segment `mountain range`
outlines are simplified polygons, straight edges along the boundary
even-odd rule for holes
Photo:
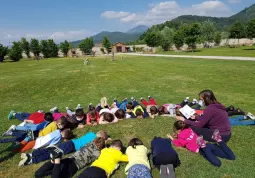
[[[91,37],[94,39],[94,43],[97,44],[101,43],[101,42],[105,36],[109,39],[112,44],[118,42],[123,42],[125,43],[137,40],[141,35],[149,29],[149,27],[142,25],[140,25],[136,27],[131,29],[126,32],[113,32],[103,31]],[[71,42],[74,47],[77,47],[82,40],[78,40],[78,41]]]
[[[229,26],[235,22],[238,21],[245,23],[250,20],[254,18],[255,18],[255,3],[248,8],[246,8],[238,13],[232,16],[228,17],[219,17],[221,18],[215,17],[202,16],[186,15],[180,16],[170,21],[167,21],[164,23],[152,26],[152,28],[162,29],[166,26],[170,27],[171,28],[178,28],[181,24],[186,23],[203,22],[209,20],[215,23],[216,26],[218,30],[220,30],[224,31],[228,30]],[[141,25],[129,30],[126,32],[110,32],[104,31],[99,33],[94,36],[92,36],[95,44],[101,43],[102,39],[106,36],[110,41],[112,43],[120,42],[124,42],[125,43],[134,41],[140,38],[141,36],[141,40],[145,35],[145,31],[150,31],[149,27],[142,25]],[[72,43],[74,47],[77,47],[78,45],[82,40],[77,40],[79,41],[70,42]]]

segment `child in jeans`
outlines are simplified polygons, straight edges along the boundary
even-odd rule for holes
[[[144,146],[142,141],[141,140],[137,138],[132,138],[128,144],[128,147],[126,151],[126,155],[128,156],[128,160],[129,162],[125,169],[125,172],[128,176],[128,178],[152,178],[150,171],[150,164],[148,158],[148,149]]]
[[[218,145],[214,144],[207,143],[204,141],[202,136],[198,137],[196,133],[186,124],[182,121],[176,121],[174,124],[175,138],[174,138],[169,134],[168,133],[168,138],[172,140],[173,144],[178,147],[185,147],[192,152],[196,153],[200,153],[202,155],[213,165],[219,167],[221,166],[221,161],[216,156],[230,160],[235,160],[235,156],[231,149],[230,149],[222,139],[220,133],[219,135],[219,130],[216,129],[213,134],[212,139],[216,141]]]
[[[66,155],[75,152],[79,150],[86,145],[90,143],[95,139],[100,137],[107,141],[109,138],[107,132],[103,131],[98,131],[97,133],[91,132],[86,133],[86,134],[81,137],[64,142],[59,144],[58,147],[62,150],[64,155]],[[22,160],[21,160],[19,165],[22,166],[24,166],[32,164],[37,164],[39,163],[50,159],[50,153],[48,149],[44,148],[34,150],[32,153],[23,154],[22,156]]]
[[[90,177],[99,178],[105,178],[110,177],[114,170],[118,168],[119,165],[117,164],[120,162],[128,162],[128,158],[127,155],[123,154],[121,151],[121,150],[123,146],[122,142],[119,140],[114,140],[109,148],[105,148],[102,150],[100,155],[98,159],[92,163],[91,167],[86,168],[78,177],[79,178],[92,178]]]
[[[15,132],[21,131],[28,132],[28,130],[37,131],[39,131],[43,129],[49,124],[53,121],[53,115],[50,113],[45,113],[44,116],[44,121],[39,124],[27,123],[24,124],[24,126],[19,126],[19,125],[17,126],[13,125],[7,130],[8,131],[4,133],[3,136],[11,136],[13,132],[17,131]]]
[[[82,169],[90,164],[98,158],[100,154],[100,152],[105,146],[105,139],[99,137],[93,140],[93,141],[74,153],[73,155],[68,158],[63,159],[61,160],[62,155],[63,157],[63,151],[57,147],[56,146],[50,147],[48,147],[48,149],[51,153],[52,161],[50,161],[46,163],[38,169],[35,173],[35,177],[38,178],[49,176],[53,178],[70,178],[74,176],[77,172],[77,171]]]
[[[8,118],[8,120],[15,119],[17,119],[21,121],[22,122],[37,124],[39,124],[44,121],[44,112],[40,110],[31,114],[26,112],[19,113],[13,110],[9,113]]]
[[[14,149],[14,152],[23,152],[27,151],[31,149],[37,149],[46,146],[50,145],[54,145],[60,142],[62,138],[65,141],[73,138],[74,136],[71,130],[69,129],[68,129],[61,131],[62,130],[57,130],[45,136],[37,138],[38,139],[34,140],[33,136],[29,136],[24,140],[21,142],[19,146],[16,146],[19,148]]]

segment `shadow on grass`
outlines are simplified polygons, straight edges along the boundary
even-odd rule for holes
[[[11,152],[5,156],[4,156],[0,158],[0,163],[1,163],[7,160],[12,158],[13,157],[18,153],[15,152]],[[10,147],[6,148],[6,149],[1,151],[0,154],[0,155],[7,151],[10,151]]]
[[[255,51],[255,48],[251,48],[247,49],[243,49],[243,50],[250,51]]]

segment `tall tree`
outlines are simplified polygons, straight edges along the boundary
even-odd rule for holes
[[[50,58],[51,57],[50,54],[50,46],[49,48],[48,40],[41,40],[40,43],[40,48],[44,58]]]
[[[57,45],[54,41],[53,39],[49,39],[48,42],[50,57],[58,57],[58,50],[59,50]]]
[[[196,49],[196,44],[200,36],[201,32],[200,28],[200,24],[196,23],[192,23],[194,24],[185,25],[183,26],[184,34],[184,41],[189,47],[190,49],[191,47],[192,51],[195,49]]]
[[[40,46],[39,40],[32,38],[30,42],[30,49],[32,53],[33,53],[35,57],[39,57],[41,51]]]
[[[108,38],[105,36],[102,41],[102,44],[105,49],[106,47],[107,53],[109,53],[111,46],[111,44]]]
[[[221,43],[222,35],[220,32],[216,32],[214,38],[215,45],[217,45],[217,46]]]
[[[169,28],[170,27],[165,26],[163,30],[161,32],[162,38],[161,45],[164,50],[164,51],[168,51],[171,46],[172,48],[173,42],[173,38],[174,30]]]
[[[27,42],[26,38],[21,38],[20,44],[21,44],[22,49],[25,53],[28,58],[32,57],[30,55],[30,45],[28,41]]]
[[[244,37],[245,37],[245,29],[243,23],[242,23],[238,21],[236,22],[230,27],[229,32],[229,38],[231,38],[238,39],[238,45],[239,43],[239,39],[240,39]]]
[[[65,39],[65,41],[60,43],[60,47],[59,47],[61,51],[64,55],[66,57],[68,53],[68,52],[71,48],[71,44],[67,41]]]
[[[251,39],[254,38],[255,38],[255,18],[251,20],[247,23],[247,37]]]
[[[81,42],[78,46],[81,50],[83,53],[87,54],[91,54],[92,53],[92,49],[94,46],[94,42],[92,36],[91,38],[87,38]]]
[[[8,54],[8,47],[6,47],[1,44],[0,45],[0,62],[3,62],[4,61],[4,57]]]
[[[201,34],[202,42],[213,42],[215,36],[216,30],[216,28],[215,23],[209,20],[202,22],[201,25]]]
[[[10,50],[9,49],[9,54],[8,54],[11,60],[15,61],[19,61],[22,57],[22,54],[23,50],[22,50],[20,42],[13,42],[13,44]]]
[[[180,29],[174,33],[173,38],[173,42],[175,46],[177,49],[177,50],[181,50],[180,49],[184,44],[184,33],[182,29]]]
[[[148,32],[145,38],[145,40],[146,44],[150,47],[156,47],[160,46],[160,45],[162,41],[162,37],[160,33],[161,32],[155,31],[153,31],[149,33]]]

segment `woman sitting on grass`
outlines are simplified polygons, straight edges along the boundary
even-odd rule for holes
[[[231,128],[230,123],[226,109],[222,104],[218,102],[213,92],[209,90],[205,90],[199,93],[199,95],[200,99],[202,103],[201,106],[205,105],[207,107],[204,111],[204,112],[202,116],[195,116],[191,119],[197,120],[195,122],[190,120],[188,120],[183,117],[181,117],[177,116],[176,119],[182,121],[186,124],[191,125],[192,130],[198,135],[202,135],[204,139],[211,142],[215,142],[216,141],[212,138],[214,131],[214,130],[218,129],[223,141],[227,142],[230,140],[231,136]]]
[[[203,136],[198,137],[198,135],[186,124],[182,121],[176,121],[174,124],[174,138],[169,134],[167,135],[169,139],[171,139],[173,143],[176,147],[185,147],[192,152],[197,153],[199,153],[205,157],[209,162],[215,166],[219,167],[221,166],[221,162],[217,157],[225,158],[226,159],[231,160],[235,160],[235,156],[231,149],[230,149],[222,139],[221,135],[219,134],[219,130],[216,129],[213,133],[212,138],[214,140],[219,144],[213,144],[207,143],[203,140]]]

